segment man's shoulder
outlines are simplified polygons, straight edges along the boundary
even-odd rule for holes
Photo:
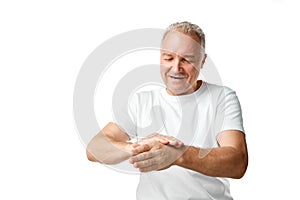
[[[234,92],[234,90],[227,86],[222,85],[218,84],[211,83],[205,82],[204,83],[204,87],[206,87],[206,89],[210,92],[217,93],[221,93],[219,92],[223,93],[228,94],[226,93]]]

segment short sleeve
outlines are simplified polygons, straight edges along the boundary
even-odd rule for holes
[[[227,87],[224,87],[222,92],[219,96],[217,109],[216,110],[216,121],[218,125],[215,133],[218,134],[223,131],[228,130],[238,130],[244,132],[245,132],[243,125],[243,121],[242,114],[241,106],[235,91]]]
[[[115,109],[114,110],[114,122],[125,132],[129,135],[130,139],[136,137],[137,133],[137,115],[138,99],[137,94],[133,94],[131,98],[129,98],[128,102],[118,104],[117,108]]]

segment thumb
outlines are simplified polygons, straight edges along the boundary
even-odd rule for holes
[[[163,144],[166,145],[168,145],[170,142],[168,140],[160,138],[158,141]]]

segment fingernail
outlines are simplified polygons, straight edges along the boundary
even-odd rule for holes
[[[132,158],[130,158],[129,161],[130,164],[133,164],[134,162]]]

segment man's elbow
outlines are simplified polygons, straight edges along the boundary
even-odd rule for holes
[[[234,179],[240,179],[245,175],[246,171],[247,168],[245,167],[240,167],[242,168],[238,169],[234,175],[234,176],[231,177]]]
[[[243,155],[241,159],[240,160],[239,164],[236,166],[235,171],[235,172],[232,178],[237,179],[241,179],[245,174],[247,169],[248,163],[248,157],[247,155]]]
[[[94,162],[98,162],[98,161],[88,149],[86,151],[86,155],[88,160]]]

